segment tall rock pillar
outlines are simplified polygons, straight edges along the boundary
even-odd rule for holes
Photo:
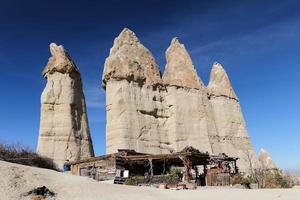
[[[106,113],[107,117],[106,128],[106,153],[113,153],[120,149],[133,149],[139,152],[158,154],[164,152],[168,145],[165,134],[163,134],[160,125],[165,119],[160,96],[160,85],[161,80],[159,67],[149,50],[141,44],[135,33],[130,30],[125,28],[115,40],[113,46],[110,50],[109,57],[106,59],[102,79],[102,85],[106,92]]]
[[[232,87],[229,79],[226,72],[220,64],[215,62],[213,65],[211,72],[210,79],[208,86],[209,98],[213,109],[213,113],[218,132],[218,134],[214,136],[211,136],[211,142],[216,145],[216,153],[225,153],[230,156],[235,156],[239,157],[237,164],[241,171],[248,172],[257,165],[258,161],[257,157],[252,147],[247,131],[246,126],[240,106],[239,101]]]
[[[177,38],[173,38],[169,47],[166,52],[166,58],[167,62],[164,74],[163,75],[163,83],[167,89],[164,98],[164,107],[168,113],[169,117],[165,124],[168,129],[169,142],[175,151],[179,151],[188,146],[192,146],[202,151],[211,153],[212,151],[208,136],[210,132],[214,132],[216,131],[213,120],[210,116],[210,104],[208,100],[206,88],[198,76],[191,59],[184,45],[180,43]]]
[[[65,50],[63,46],[58,46],[53,43],[50,46],[50,50],[52,55],[43,71],[43,75],[47,81],[46,86],[41,96],[41,111],[39,137],[37,148],[37,153],[43,156],[53,159],[58,168],[62,169],[63,165],[66,161],[75,161],[94,156],[94,153],[88,123],[85,100],[83,92],[81,79],[79,70],[74,63],[71,58]]]

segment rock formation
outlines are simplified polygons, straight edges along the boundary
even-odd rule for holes
[[[215,133],[216,130],[213,122],[209,116],[209,113],[211,113],[206,89],[200,78],[199,78],[189,55],[183,44],[181,44],[177,38],[174,38],[166,52],[166,58],[167,62],[163,76],[163,83],[166,88],[163,98],[163,106],[167,109],[169,117],[166,122],[165,125],[168,131],[170,145],[175,151],[179,151],[188,146],[192,146],[202,151],[211,153],[212,151],[208,135]]]
[[[50,50],[52,55],[43,71],[43,75],[47,81],[46,86],[41,96],[41,112],[39,136],[37,148],[37,154],[53,159],[58,168],[62,169],[64,162],[69,161],[73,161],[94,156],[93,148],[89,128],[84,95],[83,93],[80,72],[66,51],[63,46],[58,46],[53,43],[50,46]]]
[[[211,71],[210,80],[208,86],[207,85],[208,90],[209,100],[212,106],[213,114],[217,129],[217,135],[211,135],[211,141],[213,148],[218,149],[215,153],[221,153],[223,152],[231,156],[240,157],[237,163],[240,169],[244,171],[257,165],[257,158],[250,142],[250,139],[247,132],[246,126],[240,106],[239,101],[232,87],[229,79],[226,72],[223,68],[220,63],[214,63]],[[252,167],[248,165],[253,165]]]
[[[225,71],[220,64],[214,63],[208,88],[203,84],[196,71],[192,61],[184,45],[180,43],[178,39],[174,38],[166,52],[166,64],[165,71],[162,77],[158,66],[149,50],[144,47],[134,33],[128,29],[124,29],[116,39],[108,57],[105,62],[102,80],[102,85],[106,92],[106,110],[107,114],[106,135],[107,153],[112,153],[124,148],[131,149],[141,152],[158,154],[179,151],[189,145],[202,151],[215,154],[222,153],[239,157],[238,165],[243,172],[250,169],[252,164],[257,163],[257,158],[252,148],[238,100]]]
[[[261,165],[262,169],[273,169],[277,168],[276,164],[274,162],[267,151],[265,149],[261,149],[258,157],[259,161]]]
[[[107,153],[111,153],[115,152],[119,149],[134,149],[140,152],[153,153],[162,153],[162,147],[165,140],[164,135],[160,130],[159,121],[163,121],[165,117],[162,108],[160,92],[157,86],[161,81],[159,68],[154,58],[147,48],[142,45],[134,33],[128,29],[124,29],[115,40],[109,56],[106,60],[102,80],[102,85],[106,90],[106,113],[107,111],[106,137]]]

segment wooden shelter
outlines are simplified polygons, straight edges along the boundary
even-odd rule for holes
[[[159,183],[164,182],[169,174],[171,167],[177,167],[182,169],[182,180],[186,182],[194,182],[200,185],[229,185],[230,183],[229,177],[233,174],[237,173],[238,169],[236,165],[236,161],[238,158],[229,157],[224,154],[216,155],[210,155],[207,153],[203,153],[192,147],[187,147],[180,152],[168,154],[149,154],[139,153],[132,150],[121,149],[118,153],[105,155],[76,162],[70,162],[65,165],[69,167],[73,175],[88,176],[97,180],[105,180],[114,179],[114,183],[123,184],[126,180],[134,177],[140,184],[147,183]]]

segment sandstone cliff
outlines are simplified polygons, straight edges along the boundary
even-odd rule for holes
[[[43,71],[43,75],[47,81],[46,86],[41,96],[41,111],[39,137],[37,148],[37,154],[51,158],[57,164],[58,168],[62,169],[63,163],[67,161],[73,161],[94,156],[93,148],[89,129],[85,101],[80,74],[78,69],[66,51],[63,46],[58,46],[53,43],[50,46],[50,50],[52,55]]]

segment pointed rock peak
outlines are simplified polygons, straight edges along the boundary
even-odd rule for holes
[[[123,42],[127,41],[132,42],[140,42],[135,33],[129,29],[128,28],[124,28],[117,38],[118,39],[122,40]]]
[[[267,151],[265,149],[261,149],[259,155],[259,160],[263,168],[270,169],[272,169],[277,168],[276,164],[274,162]]]
[[[118,36],[118,37],[115,38],[113,46],[110,50],[110,55],[116,54],[120,48],[124,47],[122,46],[127,46],[136,47],[142,45],[134,32],[127,28],[124,28]]]
[[[171,43],[166,52],[166,56],[167,64],[166,63],[165,71],[163,76],[163,80],[164,84],[169,85],[191,88],[200,89],[204,86],[196,71],[196,70],[192,62],[191,58],[186,49],[184,45],[180,43],[178,38],[176,37],[172,39]]]
[[[161,82],[159,67],[156,62],[151,53],[146,47],[142,45],[140,41],[135,34],[135,33],[127,28],[124,28],[117,38],[114,41],[113,46],[110,51],[109,57],[106,59],[102,79],[102,85],[105,89],[107,80],[112,78],[118,80],[122,80],[124,79],[139,82],[142,86],[143,84],[150,85],[154,85]]]
[[[174,37],[173,39],[172,37],[171,45],[180,44],[179,39],[178,37]]]
[[[61,73],[68,73],[75,72],[79,73],[79,71],[78,69],[65,49],[62,45],[59,45],[59,46],[54,43],[51,43],[50,46],[50,51],[52,56],[50,57],[48,62],[43,71],[43,76],[47,76],[48,73],[60,72]]]
[[[213,68],[225,71],[221,64],[217,62],[214,62],[213,64]]]
[[[210,80],[207,88],[210,94],[210,96],[223,96],[238,100],[238,99],[231,85],[231,83],[228,76],[226,72],[220,63],[216,62],[214,62],[212,68],[210,76]]]

